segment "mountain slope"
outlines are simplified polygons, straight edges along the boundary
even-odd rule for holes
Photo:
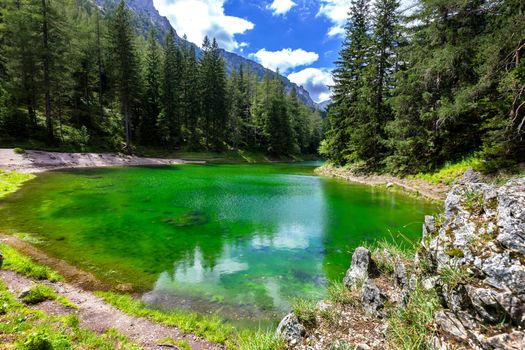
[[[153,0],[125,0],[126,4],[134,13],[136,17],[136,26],[140,34],[146,36],[150,29],[154,28],[160,39],[163,38],[170,29],[174,30],[166,17],[161,16],[153,4]],[[317,104],[312,100],[308,92],[302,86],[298,86],[285,77],[265,68],[261,64],[231,52],[224,50],[220,50],[226,64],[226,69],[228,73],[238,69],[240,65],[255,73],[259,78],[263,78],[267,72],[272,76],[278,76],[283,82],[287,91],[291,91],[294,87],[296,89],[299,99],[308,106],[314,108],[319,108]],[[101,9],[106,13],[111,11],[118,4],[119,0],[94,0]],[[195,47],[198,57],[201,53],[200,48],[194,43],[187,42]],[[175,32],[176,41],[182,42],[186,41]]]

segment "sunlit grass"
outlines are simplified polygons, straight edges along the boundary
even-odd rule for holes
[[[4,244],[0,244],[0,250],[2,253],[4,260],[2,268],[12,270],[28,277],[40,280],[48,280],[52,282],[61,281],[65,280],[62,276],[52,269],[46,266],[35,263],[29,257],[25,256],[10,246]]]
[[[30,174],[26,174],[14,171],[7,171],[3,169],[0,169],[0,199],[18,190],[24,182],[29,180],[35,177],[34,175]]]

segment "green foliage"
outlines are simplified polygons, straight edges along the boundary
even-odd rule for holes
[[[1,198],[9,194],[14,192],[19,189],[22,184],[27,181],[34,178],[35,176],[31,174],[26,174],[15,171],[7,171],[0,168],[0,198]]]
[[[472,278],[469,272],[464,267],[460,266],[447,265],[441,269],[440,273],[440,277],[443,283],[448,286],[452,289],[456,287],[459,284],[465,284],[469,282]]]
[[[185,332],[192,333],[205,338],[210,341],[220,344],[224,344],[235,335],[234,329],[232,326],[225,323],[217,316],[204,316],[184,310],[170,310],[170,312],[163,312],[159,310],[148,308],[145,304],[129,295],[125,295],[108,292],[100,292],[96,293],[107,302],[127,313],[134,316],[149,318],[153,321],[171,326],[175,326]]]
[[[469,169],[473,169],[477,170],[481,169],[482,162],[477,156],[472,156],[461,161],[454,163],[448,162],[436,172],[430,173],[420,173],[410,177],[412,178],[421,179],[431,183],[451,185],[459,178]]]
[[[342,282],[332,281],[328,287],[327,291],[328,297],[333,303],[338,304],[346,305],[351,304],[355,304],[357,301],[354,296],[352,296],[348,290]]]
[[[36,304],[46,300],[55,300],[63,305],[67,307],[74,308],[78,307],[66,298],[57,294],[54,289],[49,286],[41,284],[37,284],[32,287],[29,290],[22,299],[23,302],[27,304]]]
[[[42,2],[28,1],[13,1],[3,5],[0,23],[0,137],[19,142],[35,141],[41,145],[84,151],[92,148],[132,153],[138,145],[170,150],[179,149],[224,151],[240,149],[249,152],[265,152],[277,157],[316,152],[323,133],[320,113],[300,103],[295,92],[285,93],[281,76],[268,71],[272,88],[268,90],[255,73],[238,66],[228,78],[222,54],[215,39],[207,39],[199,56],[194,45],[178,39],[176,35],[129,10],[125,1],[105,2],[103,14],[94,3],[87,1],[47,0]],[[47,24],[47,41],[43,41],[43,23]],[[150,31],[147,39],[136,34]]]
[[[254,333],[249,332],[245,333],[240,336],[238,349],[243,350],[285,350],[285,342],[283,338],[275,334],[273,330],[267,329],[269,330],[259,330],[253,334]]]
[[[52,282],[64,280],[57,272],[46,266],[34,263],[31,259],[21,254],[9,246],[4,244],[0,244],[0,250],[4,257],[4,262],[2,267],[22,274],[28,277],[37,279],[38,280],[48,280]]]
[[[26,153],[24,149],[20,148],[16,147],[18,148],[14,148],[13,151],[16,154],[24,154]]]
[[[488,172],[515,168],[516,164],[524,161],[525,148],[524,127],[525,116],[523,86],[525,79],[525,65],[522,40],[511,39],[525,37],[525,24],[517,18],[523,17],[523,4],[514,0],[496,2],[488,0],[469,2],[422,0],[414,13],[399,19],[396,10],[398,2],[385,0],[375,2],[374,17],[368,9],[368,1],[354,0],[351,4],[346,36],[334,76],[334,103],[329,113],[330,129],[319,151],[337,165],[360,164],[364,170],[383,171],[404,175],[411,174],[431,182],[450,184],[469,167]],[[400,22],[416,24],[400,26]]]
[[[410,298],[408,303],[405,307],[396,309],[390,316],[388,320],[388,329],[387,338],[393,348],[397,349],[414,350],[427,349],[427,339],[433,332],[430,326],[433,320],[434,312],[439,308],[439,301],[435,291],[427,291],[418,286],[415,291],[410,294]]]
[[[119,349],[140,350],[137,345],[132,343],[116,331],[112,330],[102,334],[97,334],[86,329],[79,327],[79,320],[75,315],[57,316],[49,316],[39,310],[30,308],[18,302],[8,290],[4,283],[0,281],[0,308],[4,310],[0,317],[0,332],[3,336],[4,347],[22,349],[48,349],[65,350],[73,348],[110,350]]]
[[[299,320],[302,323],[306,326],[314,326],[316,323],[316,312],[315,301],[298,298],[295,298],[292,303],[292,310],[295,315]]]

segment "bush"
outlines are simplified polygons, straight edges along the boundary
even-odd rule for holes
[[[47,286],[41,284],[37,284],[30,289],[21,299],[24,303],[29,304],[36,304],[46,300],[52,300],[56,299],[57,295],[55,291],[51,288]]]
[[[16,154],[24,154],[26,153],[24,149],[20,148],[16,147],[18,148],[14,148],[13,151]]]
[[[44,330],[40,330],[40,331],[30,334],[26,339],[23,344],[23,349],[30,350],[53,350],[53,346],[49,336],[48,332]]]

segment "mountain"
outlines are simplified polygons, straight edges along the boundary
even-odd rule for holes
[[[322,111],[327,111],[327,110],[329,106],[333,101],[330,99],[328,100],[327,100],[317,104],[318,105],[318,109]]]
[[[140,34],[146,37],[150,30],[154,29],[159,39],[163,38],[169,30],[173,29],[175,33],[176,41],[183,43],[186,42],[196,48],[197,55],[200,56],[202,50],[196,44],[186,41],[180,37],[172,27],[167,18],[160,15],[158,11],[153,4],[153,0],[125,0],[126,4],[135,13],[136,27]],[[238,70],[240,65],[253,72],[261,79],[268,73],[273,77],[277,77],[282,80],[288,92],[295,88],[299,99],[308,106],[319,109],[319,107],[311,98],[307,90],[291,82],[288,78],[274,72],[264,67],[258,63],[234,53],[221,49],[221,53],[226,65],[226,69],[229,74],[233,71]],[[93,0],[104,13],[110,13],[116,6],[120,0]]]

